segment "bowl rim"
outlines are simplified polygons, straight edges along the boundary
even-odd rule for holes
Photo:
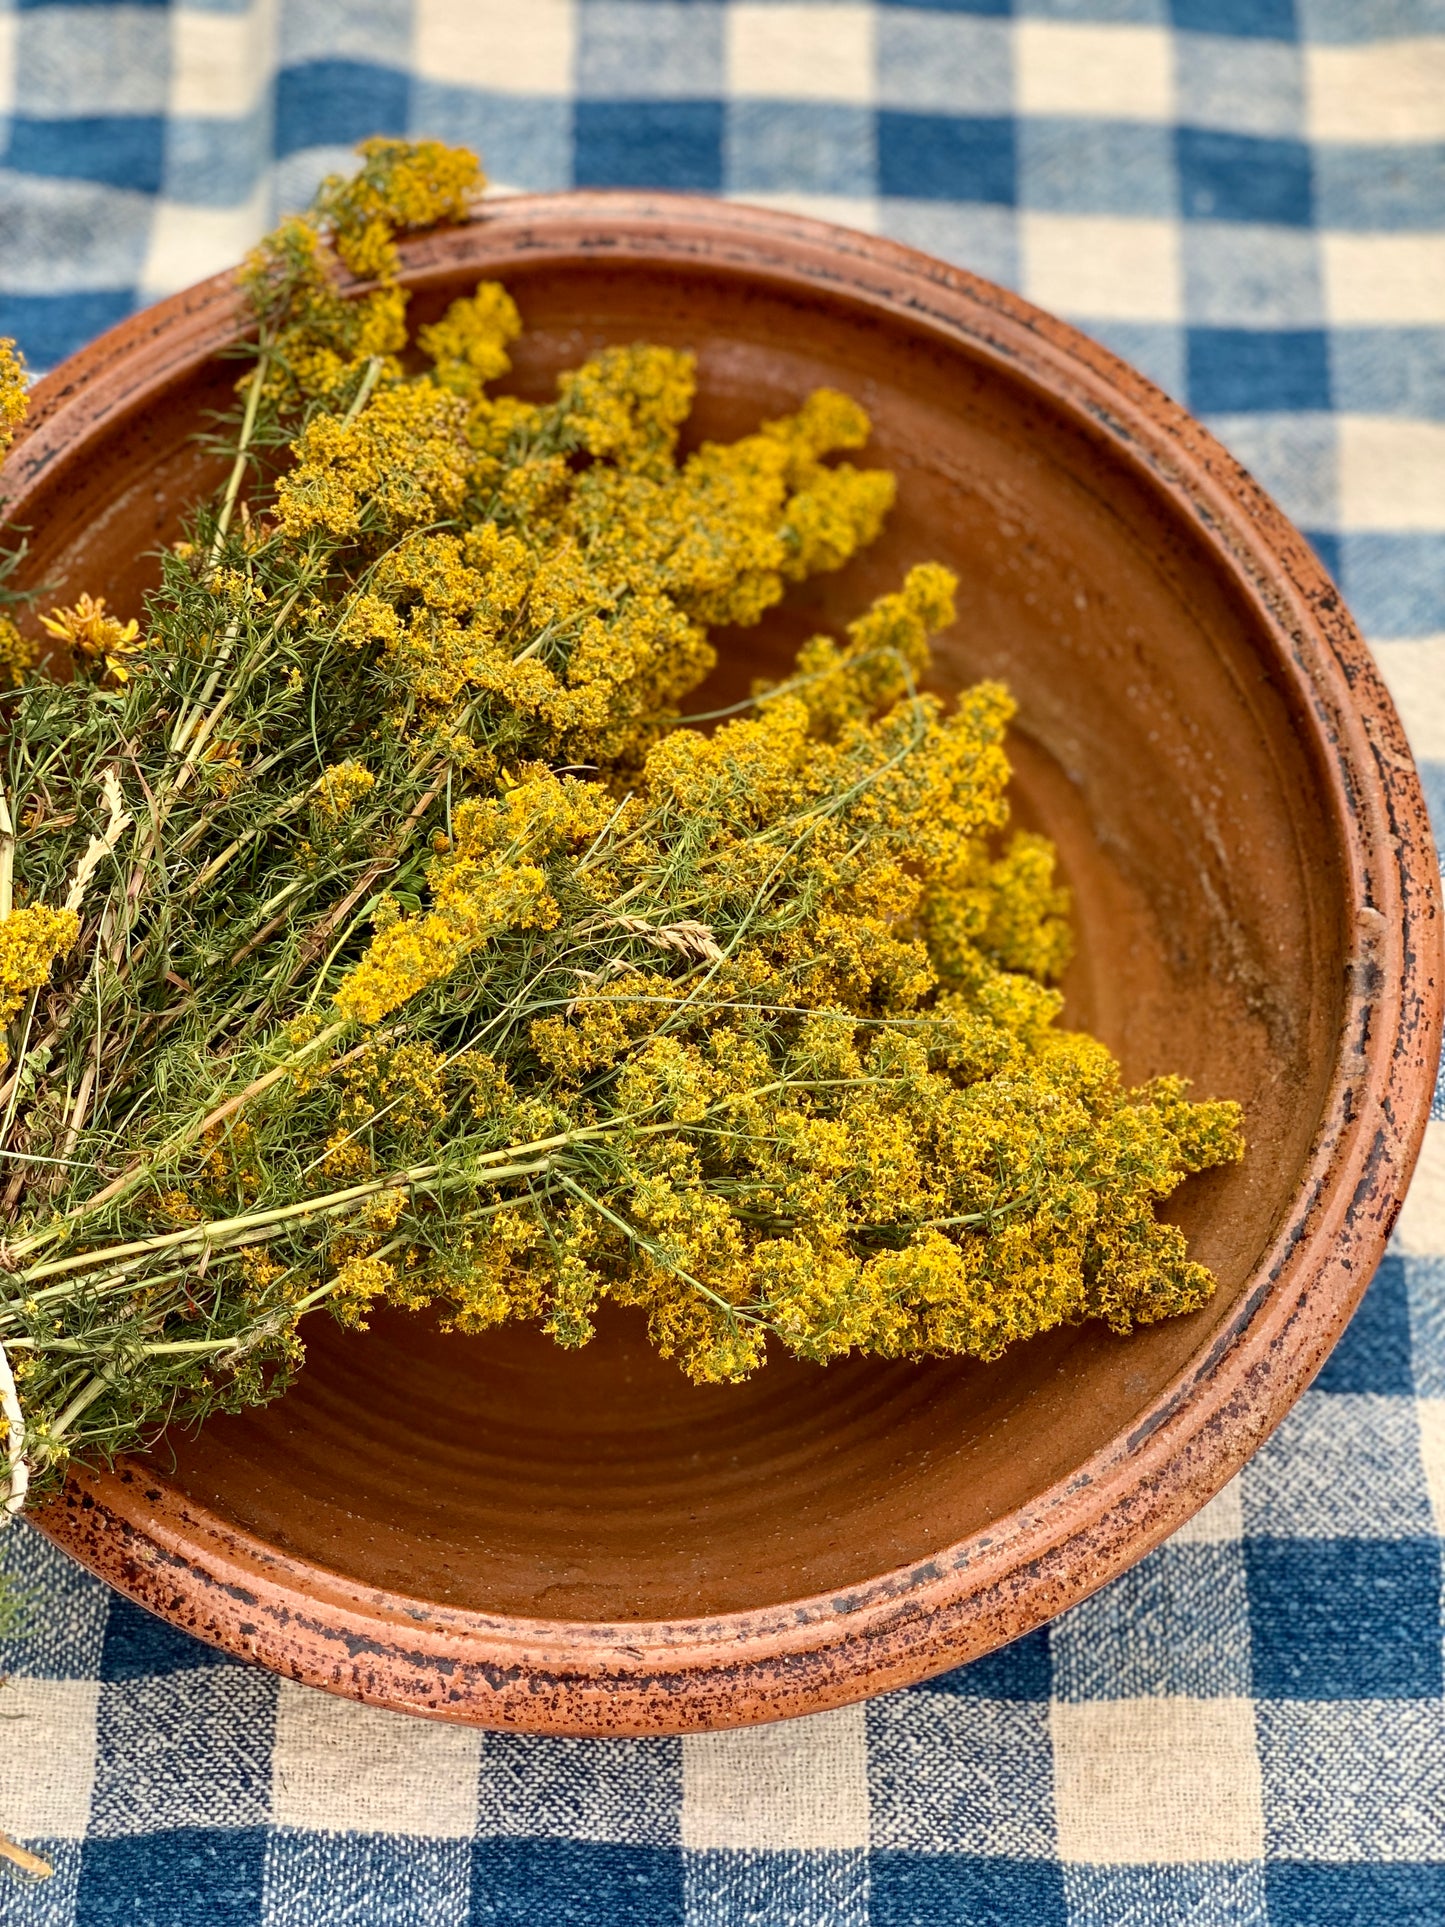
[[[461,1610],[373,1588],[283,1553],[184,1496],[143,1460],[76,1474],[35,1520],[54,1541],[130,1598],[206,1641],[295,1679],[383,1707],[481,1725],[572,1735],[660,1734],[741,1725],[835,1707],[960,1664],[1038,1625],[1123,1571],[1219,1491],[1282,1418],[1338,1338],[1382,1255],[1422,1140],[1439,1058],[1442,995],[1441,884],[1418,777],[1396,711],[1341,597],[1307,543],[1271,499],[1195,419],[1102,345],[1003,288],[903,245],[798,215],[687,195],[598,190],[486,198],[471,221],[406,241],[403,279],[413,288],[467,271],[501,276],[522,263],[693,267],[829,295],[996,364],[1112,445],[1113,453],[1206,530],[1218,564],[1255,610],[1333,792],[1349,913],[1347,992],[1329,1093],[1295,1201],[1230,1317],[1126,1430],[1025,1506],[936,1554],[841,1590],[719,1616],[635,1623],[546,1620]],[[58,457],[239,337],[244,317],[233,275],[218,275],[125,320],[47,374],[35,389],[31,422],[2,471],[12,509]]]

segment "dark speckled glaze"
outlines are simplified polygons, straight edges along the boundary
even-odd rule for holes
[[[1121,1341],[1093,1328],[1054,1333],[991,1365],[773,1362],[746,1388],[693,1390],[619,1314],[583,1354],[564,1354],[527,1329],[443,1340],[422,1318],[378,1317],[365,1335],[313,1321],[308,1369],[287,1399],[98,1474],[76,1474],[40,1524],[91,1569],[181,1628],[278,1671],[380,1705],[493,1726],[583,1734],[659,1733],[744,1723],[829,1707],[957,1665],[1033,1627],[1123,1570],[1216,1492],[1280,1420],[1337,1338],[1381,1254],[1418,1150],[1439,1050],[1441,963],[1439,886],[1419,788],[1397,717],[1339,597],[1299,534],[1199,425],[1101,348],[999,289],[895,245],[770,212],[662,196],[580,194],[490,203],[476,222],[407,245],[417,319],[487,275],[507,280],[529,325],[513,379],[520,393],[548,394],[555,372],[607,341],[656,338],[699,351],[699,435],[736,434],[825,381],[860,395],[875,419],[873,456],[899,473],[900,505],[881,544],[841,575],[811,584],[758,632],[727,637],[707,707],[927,557],[960,571],[960,619],[939,652],[940,685],[1002,674],[1018,694],[1016,810],[1058,840],[1082,944],[1067,985],[1071,1016],[1103,1034],[1135,1078],[1174,1068],[1246,1104],[1251,1151],[1243,1166],[1191,1182],[1170,1206],[1222,1283],[1207,1309]],[[134,606],[182,504],[212,473],[186,437],[235,376],[215,355],[241,327],[234,291],[219,278],[117,327],[40,384],[36,423],[6,467],[12,517],[36,531],[31,579]]]

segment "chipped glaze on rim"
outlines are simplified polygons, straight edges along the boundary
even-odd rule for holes
[[[602,192],[494,200],[473,223],[408,242],[405,278],[414,285],[462,268],[501,275],[524,262],[697,266],[827,295],[998,364],[1094,432],[1204,530],[1219,567],[1250,602],[1314,737],[1338,813],[1344,893],[1353,913],[1347,998],[1325,1113],[1290,1212],[1228,1322],[1135,1422],[1073,1473],[982,1533],[847,1590],[711,1618],[608,1624],[488,1616],[374,1590],[278,1552],[124,1461],[110,1472],[76,1475],[37,1521],[56,1542],[133,1599],[202,1639],[295,1679],[385,1707],[495,1727],[591,1735],[654,1734],[739,1725],[835,1707],[957,1665],[1038,1625],[1120,1573],[1215,1494],[1280,1421],[1336,1341],[1383,1252],[1422,1139],[1440,1049],[1442,964],[1439,878],[1420,788],[1397,715],[1355,626],[1302,535],[1197,421],[1100,346],[1006,291],[900,245],[794,216],[685,197]],[[238,337],[242,315],[231,278],[219,276],[114,328],[38,384],[32,427],[5,469],[18,495],[64,450]]]

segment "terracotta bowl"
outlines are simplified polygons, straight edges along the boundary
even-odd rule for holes
[[[833,1706],[958,1665],[1053,1616],[1129,1566],[1217,1491],[1281,1419],[1341,1332],[1381,1253],[1415,1158],[1438,1056],[1441,964],[1438,881],[1416,776],[1394,711],[1346,610],[1302,538],[1200,426],[1098,346],[997,288],[896,245],[778,214],[659,195],[585,194],[496,202],[471,225],[418,240],[405,251],[417,319],[489,275],[506,280],[527,322],[514,385],[540,398],[558,371],[606,343],[650,338],[699,351],[697,436],[736,435],[828,382],[861,397],[876,423],[872,455],[900,476],[899,508],[877,548],[840,575],[813,584],[758,632],[727,638],[709,707],[927,557],[958,570],[962,611],[939,656],[944,686],[1001,675],[1018,693],[1016,812],[1057,840],[1076,899],[1081,954],[1068,983],[1070,1015],[1108,1039],[1133,1079],[1175,1068],[1245,1104],[1251,1151],[1242,1166],[1192,1182],[1171,1205],[1221,1286],[1206,1310],[1122,1341],[1095,1327],[1056,1332],[993,1364],[772,1363],[744,1388],[695,1390],[618,1314],[583,1354],[565,1354],[528,1328],[461,1340],[399,1315],[351,1336],[316,1318],[301,1383],[277,1405],[72,1482],[40,1519],[51,1536],[119,1589],[182,1628],[281,1673],[380,1705],[493,1726],[582,1734],[663,1733],[751,1722]],[[234,291],[222,277],[125,322],[40,384],[36,426],[8,464],[12,517],[35,531],[31,580],[134,608],[180,507],[211,475],[188,438],[236,374],[218,355],[242,327]]]

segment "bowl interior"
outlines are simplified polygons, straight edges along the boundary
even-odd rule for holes
[[[824,1371],[777,1357],[746,1387],[695,1389],[652,1353],[635,1318],[615,1313],[583,1354],[563,1353],[528,1328],[443,1339],[424,1318],[379,1314],[364,1335],[312,1320],[307,1370],[276,1406],[168,1439],[147,1471],[295,1556],[372,1586],[451,1605],[555,1620],[662,1619],[744,1609],[830,1591],[928,1556],[1025,1504],[1129,1426],[1228,1317],[1291,1200],[1320,1115],[1342,1006],[1345,893],[1335,812],[1258,616],[1194,524],[1104,434],[995,362],[839,298],[696,266],[517,265],[505,276],[527,323],[511,384],[522,394],[548,396],[556,373],[604,344],[645,338],[695,348],[700,365],[693,439],[740,434],[827,383],[860,397],[875,422],[869,458],[898,473],[900,503],[877,547],[838,575],[810,583],[755,631],[731,633],[701,708],[743,692],[754,673],[780,673],[804,636],[847,620],[917,560],[941,559],[960,575],[959,620],[939,649],[937,682],[950,690],[984,674],[1005,678],[1021,704],[1012,745],[1016,818],[1054,837],[1075,899],[1079,954],[1067,981],[1069,1016],[1107,1039],[1133,1080],[1174,1069],[1245,1105],[1251,1151],[1242,1166],[1191,1181],[1169,1206],[1221,1283],[1208,1308],[1121,1341],[1094,1327],[1052,1333],[993,1364],[842,1361]],[[191,369],[148,409],[105,426],[36,523],[32,577],[63,594],[90,587],[130,614],[154,569],[144,552],[175,534],[178,510],[210,473],[186,438],[234,377],[234,363]],[[427,320],[475,277],[438,270],[418,285],[412,316]]]

